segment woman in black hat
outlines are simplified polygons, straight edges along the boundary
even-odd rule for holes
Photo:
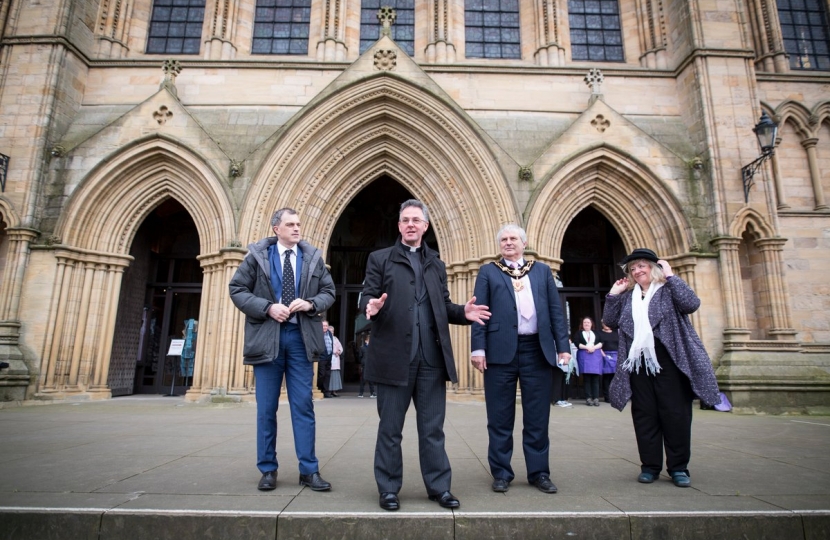
[[[705,404],[717,404],[720,399],[713,368],[701,341],[687,317],[699,308],[700,300],[686,283],[674,274],[668,262],[659,259],[653,250],[638,248],[624,258],[621,264],[627,276],[615,282],[607,298],[602,320],[612,329],[619,329],[619,346],[616,373],[610,388],[611,405],[621,411],[630,398],[632,415],[641,463],[641,473],[637,480],[642,483],[652,483],[661,472],[665,445],[667,471],[677,487],[689,487],[691,483],[688,468],[691,451],[692,402],[696,394]]]

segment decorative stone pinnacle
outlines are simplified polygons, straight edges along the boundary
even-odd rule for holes
[[[381,25],[381,28],[380,32],[381,36],[387,36],[391,37],[391,26],[395,23],[397,15],[395,9],[389,6],[382,6],[377,13],[377,17]]]
[[[584,81],[587,85],[591,87],[592,95],[597,95],[601,94],[601,85],[604,80],[604,76],[600,70],[596,68],[591,68],[585,77]]]
[[[182,67],[179,61],[175,59],[165,59],[162,65],[162,70],[165,75],[159,89],[168,88],[173,95],[177,95],[177,91],[175,85],[175,80],[178,74],[182,71]]]

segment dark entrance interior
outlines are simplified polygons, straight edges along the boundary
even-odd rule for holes
[[[591,316],[598,330],[606,296],[614,281],[624,275],[616,263],[625,257],[625,248],[621,239],[613,226],[604,215],[590,205],[574,218],[565,233],[561,250],[563,262],[560,272],[563,287],[560,292],[568,323],[568,330],[572,338],[578,330],[584,316]],[[577,388],[570,388],[571,396],[576,398],[579,394]]]
[[[148,216],[137,232],[132,244],[130,254],[136,259],[124,273],[108,380],[113,396],[140,393],[181,395],[191,386],[192,380],[203,276],[197,256],[200,248],[198,233],[194,222],[183,206],[170,198]],[[185,339],[184,349],[181,355],[167,356],[173,339]]]
[[[336,301],[327,314],[327,318],[344,347],[341,372],[345,391],[356,391],[359,377],[356,359],[358,340],[354,332],[364,330],[367,321],[358,313],[358,299],[362,289],[368,255],[373,251],[393,245],[398,236],[397,220],[401,203],[413,197],[411,193],[390,177],[382,176],[358,193],[346,208],[335,226],[329,246],[326,262],[330,265],[332,277],[336,286]],[[426,242],[432,249],[439,250],[431,226],[424,237]]]

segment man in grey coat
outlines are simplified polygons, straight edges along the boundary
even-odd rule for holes
[[[285,378],[300,474],[298,483],[317,491],[326,491],[332,486],[320,476],[315,450],[315,419],[312,400],[313,363],[325,354],[322,326],[323,312],[334,303],[335,287],[323,260],[321,251],[300,239],[300,219],[295,209],[283,208],[274,213],[271,223],[275,235],[249,245],[249,251],[229,284],[230,295],[233,302],[245,315],[244,364],[253,366],[256,384],[257,420],[257,466],[262,475],[257,488],[264,491],[275,489],[278,465],[276,454],[277,412],[282,382]]]
[[[398,224],[401,235],[394,246],[370,253],[360,306],[372,323],[372,342],[366,358],[365,379],[377,384],[377,403],[380,420],[375,453],[375,476],[380,496],[380,508],[392,511],[399,509],[398,493],[402,485],[403,466],[401,444],[404,421],[410,402],[414,401],[419,438],[419,452],[421,472],[429,498],[445,508],[458,508],[460,504],[450,491],[451,469],[445,449],[443,428],[446,406],[446,380],[458,382],[449,333],[449,324],[468,324],[472,321],[482,323],[490,317],[487,306],[476,306],[474,297],[465,305],[452,304],[448,290],[445,265],[421,239],[429,226],[429,214],[425,204],[415,199],[402,203]]]

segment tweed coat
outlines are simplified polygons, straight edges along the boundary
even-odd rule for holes
[[[414,271],[405,253],[399,236],[394,246],[373,252],[368,257],[365,281],[359,308],[364,313],[369,300],[380,297],[384,293],[389,294],[383,308],[372,318],[371,340],[364,364],[364,380],[395,386],[404,386],[408,383],[414,309]],[[438,253],[423,243],[423,277],[435,322],[434,333],[438,336],[446,371],[446,380],[456,383],[458,379],[449,331],[449,324],[470,325],[465,315],[465,306],[452,303],[447,285],[447,275],[444,263],[438,258]]]
[[[662,288],[655,292],[648,306],[648,314],[655,338],[664,345],[678,369],[688,377],[693,391],[705,404],[712,405],[720,402],[719,390],[711,362],[699,337],[687,317],[698,309],[700,300],[688,285],[678,276],[670,276]],[[607,295],[602,321],[612,329],[619,329],[619,351],[616,373],[609,390],[611,405],[620,411],[631,398],[630,373],[622,371],[622,366],[628,356],[628,350],[634,334],[634,323],[632,313],[632,289],[618,295]]]

